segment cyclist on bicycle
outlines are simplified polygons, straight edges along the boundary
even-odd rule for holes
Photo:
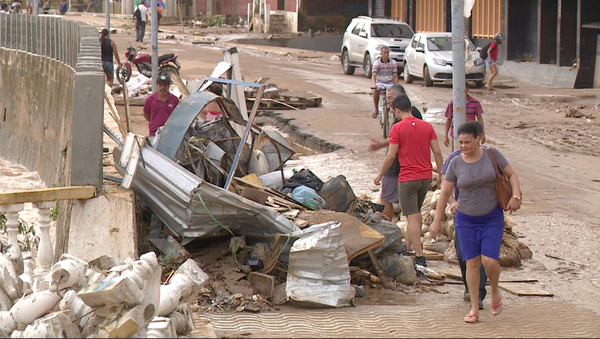
[[[372,88],[379,88],[383,87],[387,90],[391,86],[398,83],[399,81],[396,61],[389,58],[389,47],[385,46],[381,48],[381,57],[375,60],[372,69]],[[372,118],[377,118],[379,111],[378,105],[380,94],[380,90],[373,90],[374,110],[372,114]]]

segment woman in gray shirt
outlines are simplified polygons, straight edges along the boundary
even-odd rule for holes
[[[467,264],[466,278],[471,300],[471,309],[464,319],[468,323],[474,323],[478,321],[479,268],[482,263],[484,267],[490,282],[491,301],[491,310],[493,315],[499,315],[502,309],[502,302],[498,285],[500,270],[500,266],[498,262],[504,227],[504,214],[497,201],[495,190],[496,176],[492,161],[486,148],[479,146],[479,137],[476,126],[470,124],[462,124],[458,130],[459,144],[462,153],[451,161],[447,170],[437,206],[434,222],[430,227],[430,233],[434,238],[441,233],[441,223],[447,201],[456,184],[460,191],[455,221],[456,232],[463,258]],[[511,213],[519,209],[521,205],[521,195],[519,182],[517,176],[501,153],[497,149],[491,148],[500,166],[509,179],[513,194],[508,206]]]

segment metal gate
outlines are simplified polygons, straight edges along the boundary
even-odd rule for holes
[[[476,0],[472,12],[472,38],[489,39],[493,38],[496,33],[501,31],[501,25],[502,9],[501,4],[502,0]]]
[[[416,32],[444,32],[444,6],[445,0],[416,0]]]

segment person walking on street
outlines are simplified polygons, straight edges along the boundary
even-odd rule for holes
[[[106,76],[106,84],[110,86],[112,90],[115,69],[113,62],[113,55],[116,60],[118,65],[117,69],[120,68],[120,60],[115,42],[109,38],[109,32],[106,28],[101,31],[100,41],[101,47],[101,57],[103,69]]]
[[[459,243],[455,230],[454,238],[455,247],[458,261],[461,272],[463,283],[465,287],[463,298],[466,301],[470,302],[470,295],[468,289],[466,277],[466,262],[463,260],[460,248],[460,241]],[[480,265],[480,275],[479,292],[478,305],[480,310],[483,309],[483,301],[487,293],[486,289],[487,277],[484,266]],[[459,149],[449,154],[445,161],[440,174],[442,178],[442,186],[450,161],[463,152]],[[454,186],[454,196],[451,194],[448,199],[448,203],[450,206],[450,210],[452,214],[456,214],[456,210],[458,203],[459,192],[458,187]],[[473,124],[476,126],[479,136],[481,136],[483,132],[482,125],[476,121],[470,121],[465,124]]]
[[[442,168],[443,160],[435,131],[430,123],[415,118],[411,113],[412,105],[406,94],[395,98],[392,105],[396,117],[400,122],[392,126],[389,141],[389,150],[378,174],[374,180],[374,185],[379,185],[384,175],[395,160],[397,154],[400,167],[398,182],[399,200],[403,214],[407,217],[407,236],[414,247],[415,255],[415,263],[423,266],[427,266],[420,243],[422,223],[421,208],[432,181],[432,166],[430,148],[433,153],[438,168]],[[439,186],[441,178],[439,176],[435,185]]]
[[[484,265],[490,285],[492,315],[499,315],[503,308],[501,296],[498,285],[500,272],[500,266],[498,262],[504,229],[504,213],[498,202],[496,195],[496,174],[492,160],[486,148],[479,145],[480,137],[476,126],[472,124],[462,124],[458,130],[459,142],[462,153],[453,159],[449,164],[439,198],[434,221],[430,227],[430,233],[434,238],[441,234],[441,222],[445,212],[445,207],[449,197],[455,185],[459,188],[460,192],[455,219],[455,225],[457,237],[460,244],[462,257],[467,263],[466,277],[471,303],[470,311],[463,320],[468,323],[474,323],[478,321],[479,313],[479,301],[480,265]],[[511,213],[518,210],[521,206],[521,193],[518,177],[505,158],[496,148],[491,149],[499,165],[509,179],[513,194],[508,204]]]
[[[388,170],[382,178],[381,185],[382,186],[380,200],[384,207],[383,214],[391,221],[393,221],[394,213],[393,204],[398,203],[398,178],[400,170],[400,167],[397,156]],[[394,84],[387,90],[386,95],[387,102],[391,105],[391,104],[397,96],[406,95],[406,92],[403,86],[399,84]],[[382,141],[374,140],[374,138],[368,146],[368,151],[374,151],[389,146],[389,138]],[[422,113],[414,106],[412,106],[412,115],[422,121]],[[400,121],[396,118],[392,125],[396,124]],[[390,112],[394,111],[390,107]]]
[[[151,143],[153,144],[157,129],[165,124],[168,119],[175,108],[179,103],[179,99],[168,91],[171,83],[171,80],[169,76],[165,74],[159,74],[157,81],[157,91],[146,98],[143,108],[144,116],[149,122],[149,135]]]
[[[379,88],[384,87],[387,91],[393,84],[398,84],[399,80],[397,70],[397,65],[395,60],[389,58],[389,47],[385,46],[381,48],[381,57],[375,60],[372,67],[372,84],[373,92],[374,110],[372,114],[372,118],[377,118],[379,111],[379,94],[380,96]]]
[[[488,56],[486,59],[486,64],[489,68],[490,73],[486,85],[487,91],[493,91],[492,84],[493,80],[498,73],[497,66],[497,61],[499,46],[502,42],[505,36],[501,33],[496,33],[492,42],[489,47],[488,52]]]
[[[0,15],[1,13],[8,14],[9,14],[9,11],[8,4],[7,4],[3,2],[1,3],[0,4]]]
[[[481,104],[479,100],[469,95],[468,90],[469,86],[467,81],[465,81],[465,85],[466,105],[465,104],[466,120],[467,122],[476,120],[480,123],[482,127],[482,131],[484,124],[482,115],[483,111]],[[446,109],[445,114],[446,119],[444,139],[444,144],[446,147],[450,147],[450,137],[452,140],[451,150],[454,151],[454,136],[453,132],[454,128],[453,117],[453,100],[451,100]],[[482,132],[481,137],[482,137],[481,144],[485,143],[485,136]]]
[[[148,10],[143,1],[141,3],[137,5],[134,11],[134,16],[136,36],[136,41],[142,42],[145,35],[145,31],[147,19]]]

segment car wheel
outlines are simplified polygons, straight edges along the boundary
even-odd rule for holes
[[[424,78],[426,87],[431,87],[433,84],[433,82],[430,76],[429,71],[427,66],[425,66],[424,71]]]
[[[366,55],[363,62],[363,68],[365,73],[365,77],[367,78],[371,78],[372,76],[372,66],[371,61],[370,54],[366,54]]]
[[[346,75],[353,75],[355,71],[355,67],[354,66],[350,66],[350,63],[348,53],[346,49],[344,49],[342,55],[342,64],[343,70]]]
[[[413,82],[414,78],[413,77],[410,73],[408,64],[406,62],[404,65],[404,81],[409,84]]]
[[[482,81],[476,81],[475,84],[476,88],[482,88],[484,84],[484,82]]]

